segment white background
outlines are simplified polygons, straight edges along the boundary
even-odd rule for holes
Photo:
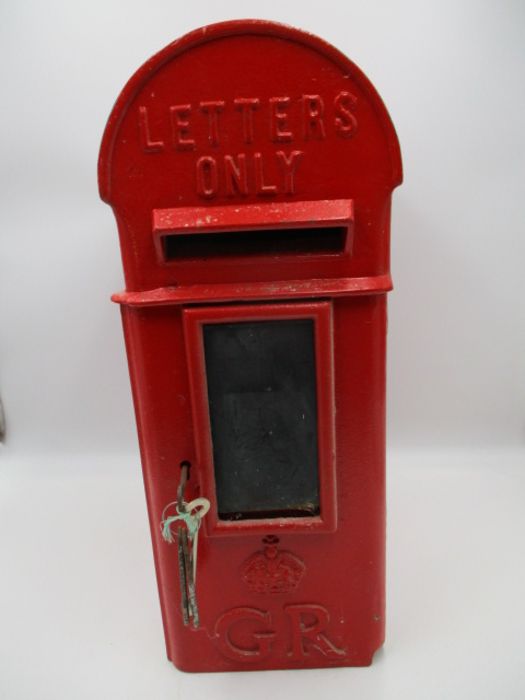
[[[29,2],[4,0],[0,9],[0,148],[0,391],[7,418],[7,441],[0,453],[0,550],[4,555],[0,587],[0,698],[171,698],[351,695],[361,698],[525,698],[523,659],[525,628],[523,551],[525,476],[525,240],[523,208],[525,197],[525,3],[518,1],[365,2],[203,1]],[[389,641],[371,669],[192,677],[177,673],[165,660],[141,485],[136,438],[118,309],[108,298],[123,285],[116,230],[111,210],[97,199],[96,160],[104,123],[122,86],[141,63],[171,40],[200,25],[243,16],[281,20],[323,36],[355,61],[378,88],[398,129],[406,181],[393,195],[392,266],[395,288],[389,299]]]

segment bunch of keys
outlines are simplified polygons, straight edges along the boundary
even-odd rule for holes
[[[196,581],[198,542],[198,535],[202,519],[210,509],[210,501],[205,498],[197,498],[187,503],[184,499],[184,493],[189,474],[189,464],[184,462],[181,466],[181,478],[177,492],[177,500],[168,504],[163,510],[161,522],[161,530],[163,538],[170,544],[175,541],[171,527],[173,523],[178,522],[177,537],[179,580],[181,592],[181,606],[184,625],[189,625],[191,619],[195,629],[199,627],[199,614],[196,593]],[[175,507],[177,515],[166,515],[170,507]]]

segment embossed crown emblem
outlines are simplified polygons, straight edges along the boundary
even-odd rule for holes
[[[241,575],[248,588],[253,592],[269,594],[287,593],[296,590],[304,574],[306,568],[304,562],[291,552],[280,550],[277,547],[278,538],[268,537],[263,540],[266,544],[265,548],[256,552],[245,561],[241,568]]]

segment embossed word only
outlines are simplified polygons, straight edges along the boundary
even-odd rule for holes
[[[239,607],[228,610],[219,617],[215,625],[214,638],[218,648],[227,658],[247,663],[256,662],[272,654],[278,633],[272,628],[272,615],[267,611],[249,607]],[[286,627],[290,629],[289,647],[286,653],[288,658],[298,661],[309,657],[312,651],[327,657],[336,659],[346,657],[346,651],[338,647],[327,637],[325,630],[329,623],[329,613],[325,607],[317,604],[295,604],[284,606],[283,611],[289,620]]]
[[[278,194],[294,194],[296,190],[296,172],[304,151],[295,149],[284,151],[284,144],[293,144],[324,140],[333,136],[345,139],[354,136],[357,129],[355,110],[357,98],[348,91],[339,91],[331,101],[324,100],[320,95],[304,94],[293,99],[289,96],[277,96],[264,100],[257,97],[239,97],[232,100],[207,100],[194,104],[189,103],[170,105],[167,110],[166,120],[153,120],[148,107],[141,105],[138,109],[138,123],[141,148],[146,153],[152,154],[173,151],[180,152],[213,149],[195,161],[196,189],[199,196],[209,199],[221,194],[229,197],[253,194],[266,197]],[[282,146],[275,152],[243,151],[218,156],[214,152],[227,143],[246,144],[262,144],[266,141]],[[266,174],[269,167],[276,175],[271,182]]]
[[[251,192],[259,196],[271,196],[279,193],[288,194],[295,194],[295,172],[304,152],[296,150],[289,153],[279,150],[274,155],[279,173],[279,179],[274,182],[268,180],[265,171],[263,154],[259,152],[251,154],[240,153],[235,156],[227,154],[221,159],[211,156],[203,156],[198,159],[196,165],[196,179],[197,193],[203,198],[214,198],[222,188],[227,196],[247,195]]]

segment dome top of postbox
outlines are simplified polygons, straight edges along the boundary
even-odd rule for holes
[[[360,69],[338,50],[312,34],[266,20],[240,20],[215,24],[189,33],[152,57],[132,76],[115,103],[103,137],[99,159],[99,183],[101,198],[116,207],[188,206],[212,200],[220,202],[239,194],[248,200],[293,194],[305,199],[347,194],[350,182],[356,196],[363,188],[390,190],[401,182],[402,172],[399,145],[390,117],[376,90]],[[201,179],[194,163],[203,157]]]
[[[267,21],[245,20],[221,23],[199,29],[170,44],[144,64],[126,84],[112,111],[104,134],[99,157],[99,184],[101,197],[113,207],[118,223],[127,289],[144,290],[204,282],[332,277],[354,277],[389,273],[389,213],[391,190],[402,181],[401,158],[395,130],[379,95],[360,69],[333,47],[311,34]],[[249,231],[242,244],[227,237],[232,229]],[[268,229],[286,229],[289,233],[268,233]]]

